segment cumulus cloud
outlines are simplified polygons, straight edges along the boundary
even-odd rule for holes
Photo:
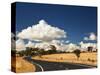
[[[65,42],[65,43],[69,43],[71,41],[68,40],[66,41]]]
[[[16,51],[19,51],[26,50],[24,41],[22,39],[18,39],[16,42]]]
[[[93,50],[96,50],[97,48],[97,44],[95,43],[84,43],[82,40],[79,44],[81,48],[81,50],[87,50],[88,47],[93,47]]]
[[[15,50],[15,41],[14,37],[15,37],[14,33],[11,33],[11,50]]]
[[[66,44],[63,43],[62,40],[53,40],[50,42],[44,42],[38,43],[34,43],[30,41],[29,41],[27,45],[26,43],[26,47],[31,47],[43,49],[46,51],[51,49],[51,46],[49,45],[54,45],[55,46],[57,51],[66,51],[67,53],[67,51],[71,52],[75,50],[75,49],[79,49],[80,47],[77,45],[72,43]]]
[[[52,43],[50,44],[55,46],[57,50],[64,50],[62,49],[63,43],[65,41],[61,40],[53,40],[50,42]]]
[[[34,43],[30,41],[24,46],[29,47],[44,49],[45,51],[50,50],[51,50],[51,45],[54,45],[56,48],[56,50],[61,51],[65,51],[66,49],[66,45],[62,43],[62,40],[53,40],[50,42],[46,42]]]
[[[63,40],[53,40],[52,39],[51,44],[55,44],[60,45],[63,43]]]
[[[14,33],[11,33],[11,38],[14,38],[15,37]]]
[[[35,48],[37,48],[37,47],[41,49],[44,49],[46,51],[51,50],[51,45],[54,45],[56,48],[56,50],[62,50],[60,49],[61,47],[60,43],[62,43],[58,40],[54,40],[50,42],[47,42],[35,43]]]
[[[51,44],[55,46],[57,49],[58,50],[62,51],[66,51],[67,53],[67,51],[71,52],[75,50],[75,49],[79,49],[80,47],[78,45],[71,43],[70,44],[68,40],[67,44],[64,43],[59,40],[53,40]]]
[[[77,49],[81,49],[80,48],[78,45],[71,43],[67,45],[67,47],[66,51],[71,52],[72,52]]]
[[[93,40],[91,41],[96,40],[97,40],[97,35],[96,37],[95,33],[91,32],[93,33],[90,33],[88,37],[84,37],[84,40]]]
[[[40,20],[38,24],[31,26],[33,27],[29,27],[25,29],[24,29],[19,33],[18,33],[17,37],[22,38],[20,39],[25,39],[37,41],[51,41],[56,39],[65,38],[66,38],[66,32],[63,30],[57,27],[54,27],[50,25],[44,20]]]
[[[31,48],[35,46],[35,43],[34,43],[30,41],[24,46],[27,47],[31,47]]]
[[[96,40],[97,38],[95,34],[94,33],[90,33],[90,37],[89,35],[90,40]]]
[[[89,38],[88,37],[84,37],[84,40],[89,40]]]
[[[41,49],[44,49],[46,51],[52,49],[50,47],[50,43],[46,42],[41,42],[43,43],[36,43],[35,45],[36,49],[37,47]]]
[[[54,40],[50,43],[55,46],[58,51],[66,51],[67,50],[67,46],[64,42],[64,40]],[[66,41],[65,40],[65,42],[66,42]]]

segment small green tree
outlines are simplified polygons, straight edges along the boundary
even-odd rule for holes
[[[77,50],[74,50],[74,52],[77,57],[77,59],[79,59],[81,51],[79,49],[75,49]]]

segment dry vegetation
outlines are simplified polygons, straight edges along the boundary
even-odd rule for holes
[[[68,53],[58,54],[44,55],[42,57],[36,56],[32,58],[38,60],[43,60],[53,62],[66,62],[77,63],[90,65],[95,66],[97,66],[97,53],[95,52],[91,52],[93,53],[86,52],[88,53],[82,53],[81,52],[80,57],[78,60],[75,54],[73,53]]]
[[[34,72],[36,70],[34,65],[26,61],[21,57],[12,57],[12,61],[11,59],[12,63],[12,71],[16,72],[16,73],[29,72]]]

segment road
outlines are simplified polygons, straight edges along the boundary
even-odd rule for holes
[[[24,59],[28,61],[36,66],[36,72],[45,71],[51,71],[62,70],[66,70],[79,69],[83,69],[92,68],[96,68],[93,66],[85,65],[79,64],[69,63],[65,62],[67,63],[61,62],[50,62],[46,61],[36,60],[31,59],[31,57],[25,57]]]

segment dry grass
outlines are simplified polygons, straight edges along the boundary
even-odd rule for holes
[[[12,57],[12,65],[11,63],[12,67],[12,71],[16,72],[17,73],[30,72],[35,72],[35,70],[36,70],[34,65],[28,62],[21,57]]]
[[[97,53],[95,52],[91,52],[93,53],[82,53],[81,52],[80,57],[78,61],[77,58],[75,54],[73,53],[68,53],[58,54],[44,55],[40,58],[39,56],[33,57],[33,59],[39,60],[43,60],[53,62],[66,62],[77,63],[90,65],[95,66],[97,66]]]

